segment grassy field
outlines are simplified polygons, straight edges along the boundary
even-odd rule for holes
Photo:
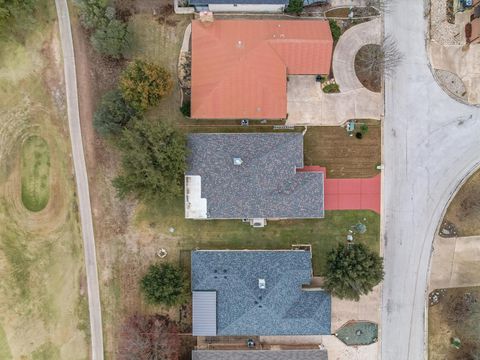
[[[47,142],[42,138],[38,136],[32,136],[26,139],[22,147],[21,162],[21,183],[22,201],[26,208],[31,211],[39,211],[45,208],[49,200],[50,180],[49,176],[50,166],[50,155]]]
[[[238,220],[221,220],[203,221],[185,220],[184,215],[184,206],[183,199],[179,199],[175,202],[162,205],[158,204],[145,206],[136,219],[140,222],[145,222],[157,232],[167,234],[174,228],[173,235],[180,250],[189,250],[197,248],[206,249],[290,249],[293,244],[312,244],[314,274],[321,275],[325,272],[326,253],[340,242],[344,242],[349,231],[356,224],[360,222],[367,226],[367,233],[355,235],[356,241],[362,242],[375,251],[379,252],[379,215],[369,211],[326,211],[325,219],[315,220],[294,220],[272,221],[264,228],[256,229]]]
[[[428,328],[429,360],[477,360],[480,353],[480,287],[470,287],[468,288],[458,288],[446,289],[441,293],[439,303],[429,307]],[[456,337],[460,339],[461,345],[459,349],[455,349],[451,344],[451,337]]]
[[[80,302],[85,298],[82,245],[78,221],[71,162],[68,155],[70,151],[62,77],[63,67],[56,24],[56,15],[53,1],[42,0],[37,3],[38,12],[24,35],[16,33],[16,37],[2,37],[0,41],[0,137],[0,273],[0,359],[88,359],[89,340],[88,335],[81,327],[88,319],[88,314],[78,311]]]
[[[455,196],[449,206],[445,215],[444,220],[453,224],[457,231],[458,236],[469,236],[480,235],[480,171],[477,171],[468,179]]]

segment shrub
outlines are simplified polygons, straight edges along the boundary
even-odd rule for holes
[[[362,132],[356,132],[355,136],[356,136],[357,139],[362,139],[363,137],[363,136]]]
[[[140,285],[146,299],[149,303],[156,304],[161,304],[171,306],[179,304],[186,300],[187,284],[186,276],[181,268],[169,263],[151,265],[146,274],[142,279]]]
[[[303,12],[303,0],[290,0],[288,5],[285,10],[287,13],[299,15]]]
[[[336,93],[340,92],[339,85],[335,83],[330,83],[332,84],[327,84],[324,88],[323,86],[323,91],[326,93]]]
[[[116,188],[120,198],[131,195],[140,200],[151,200],[168,199],[181,195],[183,191],[184,174],[186,169],[186,158],[187,152],[185,135],[172,126],[160,121],[150,121],[143,119],[136,119],[128,128],[124,129],[118,141],[118,145],[122,152],[122,167],[121,174],[113,180],[113,184]]]
[[[189,100],[188,102],[184,102],[180,109],[181,113],[186,117],[190,117],[191,115],[191,104]]]
[[[124,99],[132,106],[140,110],[145,110],[149,107],[157,105],[162,97],[166,95],[171,91],[173,84],[171,77],[167,70],[160,66],[140,60],[137,60],[129,64],[122,75],[120,81],[120,86]]]
[[[368,128],[369,129],[367,124],[363,123],[360,126],[360,131],[362,134],[366,134],[368,132]]]
[[[126,24],[118,20],[114,19],[97,28],[91,38],[92,46],[101,54],[117,59],[121,58],[123,54],[129,47],[131,43],[131,37]]]
[[[336,42],[340,38],[341,34],[341,29],[335,20],[331,19],[329,19],[330,30],[331,30],[333,40]]]
[[[120,134],[121,130],[126,127],[129,122],[137,115],[137,111],[128,105],[123,98],[120,91],[117,89],[109,92],[104,95],[98,108],[94,115],[93,122],[95,130],[103,136],[116,135]]]
[[[352,244],[339,244],[337,248],[330,251],[327,256],[327,268],[325,284],[325,289],[333,295],[342,299],[344,298],[358,301],[360,296],[367,294],[378,284],[383,280],[383,265],[382,258],[374,252],[370,250],[364,245],[360,243]]]

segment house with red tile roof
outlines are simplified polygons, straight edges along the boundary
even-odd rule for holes
[[[209,22],[194,20],[192,24],[192,62],[191,117],[201,119],[283,119],[287,117],[287,75],[326,75],[330,73],[332,57],[333,41],[328,21],[320,20],[216,20]]]

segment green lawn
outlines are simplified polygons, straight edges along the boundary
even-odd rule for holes
[[[49,199],[49,191],[50,179],[49,175],[50,169],[50,155],[47,142],[42,138],[38,136],[32,136],[24,141],[22,148],[21,177],[22,192],[22,201],[25,207],[31,211],[39,211],[45,208]]]
[[[173,235],[178,238],[178,245],[183,251],[197,248],[204,249],[290,249],[292,244],[311,244],[313,253],[313,266],[315,275],[321,275],[325,273],[326,253],[337,244],[346,240],[347,235],[352,226],[360,222],[367,224],[367,233],[355,236],[356,241],[362,242],[375,251],[379,252],[379,215],[370,211],[326,211],[324,219],[314,220],[294,220],[272,221],[264,228],[253,228],[247,223],[243,223],[239,220],[215,220],[205,221],[184,219],[184,213],[183,198],[168,204],[147,205],[143,208],[137,217],[138,221],[144,221],[157,230],[164,233],[169,233],[169,228],[175,228]]]

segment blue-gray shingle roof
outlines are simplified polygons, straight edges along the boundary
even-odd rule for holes
[[[259,5],[263,4],[274,5],[288,5],[289,1],[287,0],[233,0],[235,1],[229,0],[190,0],[188,4],[195,5],[203,5],[205,6],[209,4],[250,4]]]
[[[242,350],[194,350],[192,353],[192,360],[328,360],[327,351],[318,349],[309,349],[305,350]]]
[[[270,218],[323,218],[324,182],[323,173],[303,172],[295,172],[299,168],[303,168],[303,137],[301,133],[241,133],[227,134],[218,133],[214,134],[189,134],[188,139],[189,153],[187,175],[201,175],[201,197],[207,199],[207,217],[215,219]],[[241,159],[241,165],[234,165],[234,158]]]
[[[302,291],[302,285],[310,284],[312,273],[310,253],[305,251],[194,251],[191,258],[192,284],[192,291],[217,291],[217,335],[231,336],[248,335],[321,335],[330,334],[331,308],[331,296],[323,291]],[[259,288],[259,279],[265,279],[265,289]]]

